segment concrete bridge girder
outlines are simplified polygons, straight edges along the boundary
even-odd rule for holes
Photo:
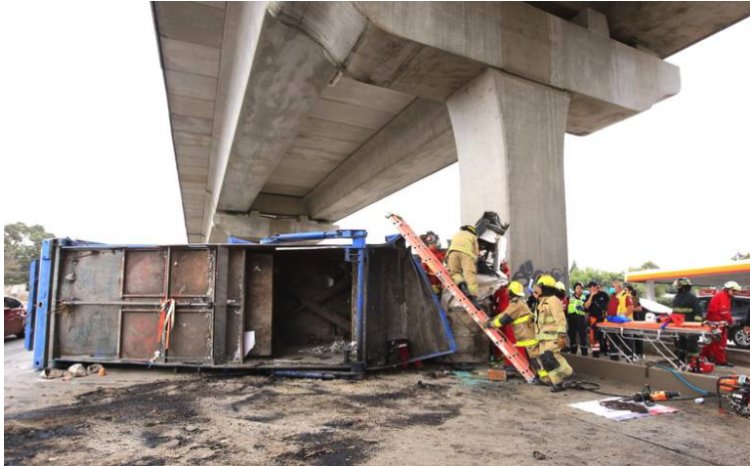
[[[610,39],[606,18],[592,10],[584,10],[568,21],[524,3],[381,3],[325,2],[217,3],[224,9],[223,28],[219,41],[203,23],[188,36],[173,27],[181,21],[198,21],[199,15],[190,9],[206,7],[182,2],[177,6],[156,4],[156,21],[160,36],[181,184],[190,241],[221,237],[211,232],[215,225],[231,224],[218,216],[233,216],[232,225],[257,218],[247,212],[327,220],[337,220],[459,159],[463,185],[473,159],[458,128],[477,117],[460,110],[458,95],[473,94],[473,85],[480,82],[507,83],[496,87],[495,106],[500,117],[493,132],[504,135],[488,142],[493,157],[515,167],[518,144],[504,139],[513,133],[509,120],[521,114],[523,100],[511,99],[506,89],[532,83],[533,93],[565,95],[567,100],[563,131],[586,134],[633,115],[679,91],[679,70],[649,50],[643,51]],[[200,81],[201,98],[214,98],[209,126],[184,118],[184,112],[209,116],[210,107],[180,101],[185,93],[169,91],[186,64],[201,75],[208,65],[216,83],[215,95],[208,96],[209,85]],[[221,51],[202,50],[201,63],[175,59],[173,41],[199,42]],[[512,192],[508,199],[493,201],[501,215],[516,217]],[[558,117],[546,122],[560,130]],[[175,16],[168,9],[189,9]]]

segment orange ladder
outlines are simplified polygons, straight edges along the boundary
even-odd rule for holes
[[[489,319],[485,312],[474,305],[461,290],[453,280],[445,267],[434,255],[407,223],[399,216],[391,213],[386,216],[395,226],[401,235],[425,264],[429,267],[443,285],[444,289],[451,293],[464,309],[480,327],[493,343],[524,377],[530,383],[535,377],[535,373],[531,368],[527,359],[498,329],[490,328],[485,328],[485,324]]]

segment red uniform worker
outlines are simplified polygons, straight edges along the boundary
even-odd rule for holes
[[[725,322],[728,324],[722,328],[720,337],[713,340],[702,348],[701,355],[710,359],[718,365],[729,366],[726,350],[727,344],[727,326],[731,326],[734,322],[731,312],[732,302],[732,298],[736,292],[742,289],[735,281],[730,281],[725,284],[723,290],[716,294],[710,301],[707,308],[706,321],[711,322]]]

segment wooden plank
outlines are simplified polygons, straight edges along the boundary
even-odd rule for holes
[[[270,356],[272,352],[273,294],[273,256],[269,254],[257,254],[247,251],[247,289],[245,331],[255,331],[255,347],[249,352],[249,356]]]
[[[225,363],[226,353],[227,325],[227,310],[229,267],[229,252],[227,247],[217,247],[215,279],[214,318],[213,347],[213,363],[217,365]]]
[[[348,332],[351,330],[352,323],[348,320],[336,314],[328,309],[323,303],[339,294],[343,289],[344,282],[340,282],[332,288],[332,289],[320,296],[314,299],[306,299],[300,296],[299,294],[287,289],[282,290],[283,293],[293,297],[301,303],[298,308],[283,317],[288,317],[301,310],[308,309],[315,314],[329,322]]]

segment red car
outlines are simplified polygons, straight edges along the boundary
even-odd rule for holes
[[[4,313],[5,317],[4,324],[4,336],[15,335],[20,338],[24,336],[26,317],[26,311],[22,303],[18,299],[6,296],[4,299]]]

